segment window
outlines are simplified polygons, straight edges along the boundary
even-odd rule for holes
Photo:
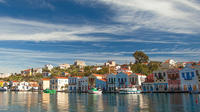
[[[185,78],[185,74],[183,73],[182,72],[182,77]]]
[[[192,77],[194,77],[194,72],[191,72]]]
[[[166,75],[164,71],[163,74],[164,78]]]
[[[154,73],[155,77],[157,77],[157,73]]]
[[[186,73],[187,80],[191,80],[190,74],[191,73],[187,72]]]
[[[199,76],[200,75],[198,70],[196,70],[196,75]]]

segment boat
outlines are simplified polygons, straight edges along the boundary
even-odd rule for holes
[[[1,87],[0,86],[0,91],[6,91],[8,89]]]
[[[102,94],[102,90],[98,90],[97,88],[91,88],[88,92],[88,93],[93,94]]]
[[[121,88],[120,90],[119,88],[119,93],[122,94],[138,94],[142,92],[136,88]]]
[[[45,93],[55,94],[56,92],[56,90],[55,90],[46,89],[42,91]]]

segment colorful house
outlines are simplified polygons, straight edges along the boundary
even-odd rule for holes
[[[55,77],[51,79],[50,80],[50,89],[52,89],[58,91],[63,91],[67,90],[68,82],[68,78],[66,77]]]
[[[198,79],[197,78],[198,81],[198,86],[200,91],[200,64],[198,64],[193,68],[196,70],[196,74]]]
[[[116,92],[117,86],[117,78],[115,74],[111,74],[107,75],[107,91],[110,92]]]
[[[198,78],[196,72],[196,70],[192,68],[191,64],[187,64],[181,71],[180,69],[179,75],[180,73],[181,85],[182,91],[189,92],[198,92],[199,90],[198,82]]]
[[[32,90],[38,90],[39,88],[39,83],[34,81],[30,81],[32,82],[29,82],[29,86],[30,86]]]
[[[102,79],[96,79],[96,88],[100,89],[104,91],[108,90],[107,89],[106,81],[108,81],[104,78]]]
[[[78,80],[78,91],[81,92],[88,92],[88,77],[84,77],[80,78],[80,80]]]
[[[78,92],[78,81],[83,77],[78,76],[75,76],[67,78],[69,79],[69,83],[68,88],[69,92]]]
[[[106,90],[106,80],[105,75],[99,74],[91,74],[88,78],[88,83],[89,89],[94,87],[104,90]]]
[[[154,92],[166,92],[168,89],[168,83],[167,74],[165,69],[160,69],[158,70],[153,72],[154,76],[153,75],[154,79]]]
[[[116,82],[117,86],[116,86],[119,90],[121,88],[125,88],[129,86],[129,78],[128,74],[121,72],[117,74],[116,75],[116,80],[117,84]]]
[[[177,68],[173,68],[175,69],[169,69],[165,72],[167,72],[168,82],[168,91],[172,92],[176,92],[181,91],[181,82],[179,73],[179,69]]]
[[[153,92],[154,90],[154,74],[150,74],[146,77],[145,82],[142,83],[142,91],[145,92]]]
[[[27,69],[22,71],[21,70],[21,74],[25,76],[32,76],[33,70],[31,69]]]
[[[132,73],[134,74],[129,75],[129,79],[130,87],[135,86],[135,87],[139,87],[140,88],[142,83],[145,82],[146,77],[147,76],[142,74],[136,73]]]

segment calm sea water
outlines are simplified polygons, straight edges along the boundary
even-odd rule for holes
[[[47,111],[52,112],[61,112],[65,111],[76,112],[96,112],[94,111],[103,112],[200,112],[200,94],[167,94],[163,93],[161,94],[155,93],[157,94],[129,94],[125,95],[121,94],[103,94],[101,95],[83,94],[58,93],[53,95],[43,93],[31,92],[0,92],[0,112],[43,112]]]

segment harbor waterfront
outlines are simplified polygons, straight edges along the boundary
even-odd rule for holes
[[[171,93],[166,93],[132,94],[102,94],[100,95],[83,93],[79,94],[58,92],[55,94],[49,94],[37,92],[0,92],[0,111],[3,112],[46,112],[44,111],[53,112],[59,112],[68,111],[73,112],[77,111],[82,112],[95,112],[93,111],[102,112],[106,112],[110,111],[119,112],[172,112],[200,112],[200,95],[198,94],[179,93],[179,94],[175,93],[169,94]]]

